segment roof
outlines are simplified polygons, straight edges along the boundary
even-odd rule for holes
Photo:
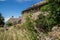
[[[17,22],[22,18],[11,18],[6,22],[13,22],[11,23]]]
[[[41,7],[49,3],[45,1],[42,2],[38,2],[40,3],[35,4],[28,8],[22,11],[22,14],[27,11],[30,11],[31,9],[35,9],[39,7]]]

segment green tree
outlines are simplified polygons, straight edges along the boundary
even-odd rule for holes
[[[3,27],[4,25],[4,18],[0,12],[0,27]]]

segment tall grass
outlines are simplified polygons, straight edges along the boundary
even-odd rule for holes
[[[11,29],[13,30],[9,30],[2,32],[0,32],[0,40],[38,40],[36,38],[37,34],[33,32],[29,31],[25,29],[21,29],[17,30],[18,29]]]

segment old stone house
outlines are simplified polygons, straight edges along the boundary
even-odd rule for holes
[[[21,22],[21,17],[17,18],[14,18],[13,16],[6,22],[9,22],[13,24],[11,25],[20,24]]]
[[[32,13],[33,14],[32,17],[34,20],[37,19],[37,18],[39,14],[40,13],[44,11],[40,10],[40,8],[48,4],[48,2],[44,1],[36,4],[35,4],[28,8],[22,11],[22,16],[21,23],[24,23],[27,15],[28,15]],[[48,13],[46,12],[45,12],[46,14]]]

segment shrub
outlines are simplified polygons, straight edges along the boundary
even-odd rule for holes
[[[6,24],[8,27],[12,26],[12,23],[11,22],[7,22]]]
[[[40,14],[38,17],[38,19],[34,22],[36,22],[36,26],[40,28],[41,29],[43,30],[41,31],[48,32],[52,30],[50,29],[52,29],[55,24],[56,26],[56,21],[55,20],[52,16],[48,16],[51,14],[49,14],[45,16],[44,14]]]

